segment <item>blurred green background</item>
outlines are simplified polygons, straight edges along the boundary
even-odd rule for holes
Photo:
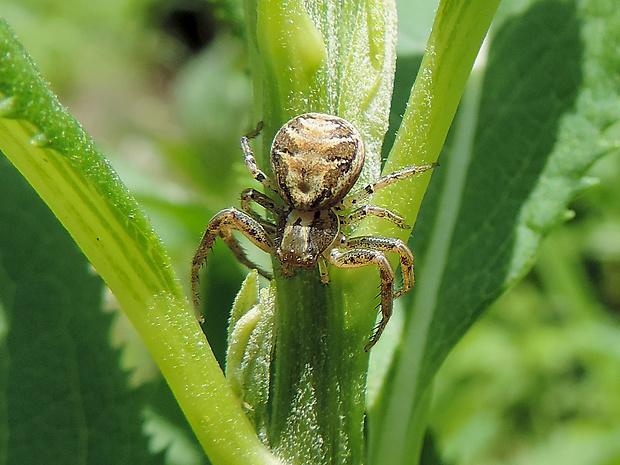
[[[180,276],[188,276],[190,260],[207,220],[222,207],[237,204],[240,190],[251,185],[239,148],[239,137],[261,118],[251,114],[251,88],[246,62],[241,0],[222,2],[215,1],[119,0],[96,1],[64,0],[0,0],[0,14],[8,20],[54,90],[100,146],[140,204],[163,239]],[[430,428],[437,456],[427,460],[455,464],[620,464],[620,159],[613,155],[603,158],[589,173],[601,183],[571,204],[576,217],[546,238],[538,262],[522,282],[502,297],[460,342],[437,376]],[[228,308],[246,272],[219,243],[207,271],[206,292],[217,308]],[[119,318],[113,338],[124,347],[125,362],[133,371],[134,384],[158,374],[126,322]],[[411,21],[398,50],[422,49],[436,3],[426,1]],[[217,355],[222,357],[225,340],[209,335]],[[215,328],[226,325],[227,315],[207,315]],[[416,7],[403,0],[400,12]]]

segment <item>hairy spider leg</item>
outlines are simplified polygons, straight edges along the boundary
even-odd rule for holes
[[[265,187],[273,191],[277,192],[274,182],[261,170],[258,167],[251,147],[249,141],[253,138],[257,137],[262,129],[263,123],[262,121],[257,124],[256,129],[241,137],[240,141],[242,149],[244,153],[244,160],[247,168],[253,177]]]
[[[252,216],[255,219],[265,228],[268,233],[272,235],[276,233],[276,225],[267,219],[263,218],[251,208],[251,202],[253,201],[273,214],[279,219],[286,211],[286,209],[276,204],[276,202],[265,194],[252,188],[246,188],[241,194],[241,209]]]
[[[368,352],[376,343],[379,339],[392,315],[393,307],[394,284],[395,274],[391,265],[384,252],[380,250],[367,249],[361,248],[349,250],[342,252],[334,248],[327,257],[328,262],[340,268],[347,268],[360,267],[374,264],[378,265],[380,274],[380,302],[382,317],[375,329],[370,341],[363,349]]]
[[[330,281],[328,270],[328,267],[327,260],[324,255],[320,255],[317,259],[318,267],[320,275],[321,282],[324,284],[328,284]]]
[[[252,201],[266,209],[278,217],[284,213],[286,209],[277,204],[272,198],[265,194],[252,188],[248,188],[241,192],[241,208],[248,213],[252,212],[251,205]]]
[[[208,255],[215,241],[218,236],[222,238],[240,262],[249,268],[257,269],[260,274],[271,280],[271,275],[260,268],[248,259],[238,241],[232,234],[233,229],[239,231],[258,247],[269,254],[275,254],[275,249],[273,240],[261,224],[248,214],[233,207],[218,212],[210,221],[192,261],[191,274],[191,283],[193,302],[196,316],[200,322],[204,321],[200,307],[199,284],[199,273],[202,266],[206,263]]]
[[[345,210],[354,206],[366,200],[376,191],[394,182],[428,170],[438,166],[438,163],[431,163],[433,164],[421,165],[414,165],[406,167],[391,173],[380,178],[374,182],[370,183],[366,187],[343,199],[340,203],[333,208],[338,211]]]
[[[340,224],[343,226],[350,226],[359,222],[364,218],[371,215],[386,219],[394,223],[399,227],[407,230],[409,226],[403,217],[385,208],[373,205],[365,205],[354,210],[347,215],[340,216]]]
[[[361,236],[348,239],[344,247],[351,249],[369,249],[378,250],[384,252],[398,252],[400,260],[403,284],[401,288],[395,293],[393,298],[396,299],[411,289],[414,283],[414,257],[412,252],[405,242],[400,239],[390,237],[374,236]]]

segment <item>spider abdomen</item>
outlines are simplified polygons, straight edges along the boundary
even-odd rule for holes
[[[308,113],[293,118],[282,127],[275,136],[271,150],[271,160],[273,172],[279,192],[287,204],[296,210],[309,212],[332,207],[343,199],[356,182],[363,166],[365,156],[364,145],[361,135],[350,123],[340,117],[315,113]]]

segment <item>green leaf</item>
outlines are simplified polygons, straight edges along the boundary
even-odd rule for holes
[[[5,23],[0,21],[0,148],[45,201],[72,236],[115,295],[156,361],[198,437],[213,463],[274,463],[278,462],[259,441],[209,348],[160,241],[153,231],[147,219],[89,137],[50,91]]]
[[[166,382],[163,378],[159,377],[139,387],[140,398],[145,406],[142,411],[143,427],[143,433],[149,437],[149,451],[165,454],[166,465],[206,465],[211,463],[205,454],[193,431]]]
[[[147,448],[147,442],[142,433],[141,404],[136,392],[128,387],[127,377],[119,368],[118,351],[110,348],[109,341],[111,315],[102,313],[103,284],[67,232],[14,167],[3,156],[0,160],[0,240],[0,319],[3,323],[0,333],[0,383],[3,406],[0,451],[3,463],[93,464],[98,463],[159,463]]]
[[[495,24],[486,53],[471,77],[468,88],[416,226],[411,244],[417,253],[417,283],[411,299],[412,312],[407,313],[403,342],[380,399],[371,412],[371,432],[380,431],[372,457],[379,463],[396,463],[419,453],[414,438],[422,438],[430,386],[435,373],[449,352],[492,301],[524,275],[533,263],[542,237],[554,226],[570,217],[565,207],[569,201],[591,183],[584,175],[589,166],[619,143],[601,131],[618,121],[618,110],[609,108],[608,101],[618,99],[611,83],[615,77],[599,72],[610,65],[606,57],[594,65],[592,53],[603,40],[594,34],[583,40],[583,32],[594,25],[594,18],[571,2],[546,1],[534,3],[525,10],[505,16],[503,22]],[[585,72],[584,62],[594,66]]]

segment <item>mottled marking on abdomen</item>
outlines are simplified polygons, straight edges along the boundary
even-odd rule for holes
[[[360,134],[350,123],[339,117],[315,113],[308,113],[294,118],[284,125],[276,135],[273,142],[271,152],[272,169],[281,195],[290,206],[300,211],[310,211],[331,207],[340,201],[350,190],[358,178],[364,162],[365,154],[363,141]]]

